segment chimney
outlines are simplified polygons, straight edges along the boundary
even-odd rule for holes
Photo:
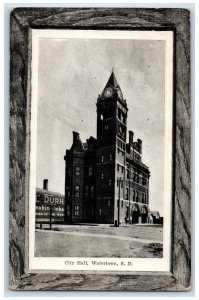
[[[44,179],[43,182],[43,188],[44,190],[48,190],[48,179]]]
[[[130,147],[133,147],[133,141],[134,133],[131,131],[129,131],[129,143]]]
[[[141,155],[142,151],[142,140],[138,139],[137,138],[138,150]]]
[[[73,143],[81,139],[80,138],[80,137],[78,132],[73,131]]]

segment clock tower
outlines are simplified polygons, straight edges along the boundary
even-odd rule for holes
[[[102,223],[106,220],[106,223],[113,223],[118,222],[117,216],[118,212],[118,188],[119,190],[118,182],[118,178],[122,179],[123,184],[120,188],[120,195],[122,200],[124,198],[125,188],[125,178],[126,146],[127,118],[128,109],[120,87],[115,76],[115,75],[113,70],[105,87],[102,92],[98,97],[97,102],[97,131],[96,180],[96,216],[97,222]]]

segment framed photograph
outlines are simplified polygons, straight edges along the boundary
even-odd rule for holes
[[[11,12],[10,49],[10,288],[17,290],[130,290],[138,291],[163,290],[185,291],[191,288],[191,225],[190,148],[190,68],[189,11],[181,9],[90,8],[17,8]]]

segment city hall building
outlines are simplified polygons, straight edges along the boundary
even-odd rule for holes
[[[73,141],[70,149],[66,150],[65,161],[65,223],[85,222],[104,223],[113,224],[117,226],[127,221],[131,223],[144,223],[148,222],[149,203],[149,179],[150,175],[149,168],[142,161],[142,142],[140,139],[134,140],[134,132],[129,130],[127,138],[127,125],[128,107],[113,71],[104,89],[97,99],[97,138],[91,137],[86,140],[86,142],[82,142],[78,132],[73,132]]]

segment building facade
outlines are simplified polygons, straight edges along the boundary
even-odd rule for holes
[[[43,184],[43,189],[41,188],[36,188],[36,197],[35,224],[49,224],[50,222],[54,224],[63,224],[64,222],[65,208],[65,196],[60,193],[53,192],[48,190],[48,179],[44,179]]]
[[[142,163],[142,140],[134,141],[134,133],[129,130],[127,139],[127,125],[128,107],[113,71],[104,89],[97,99],[97,138],[90,137],[85,143],[82,143],[79,133],[73,131],[73,142],[70,150],[66,150],[65,161],[66,165],[65,172],[65,222],[88,222],[105,223],[118,225],[128,220],[132,223],[146,223],[149,209],[149,180],[150,174],[149,169],[146,165]]]

